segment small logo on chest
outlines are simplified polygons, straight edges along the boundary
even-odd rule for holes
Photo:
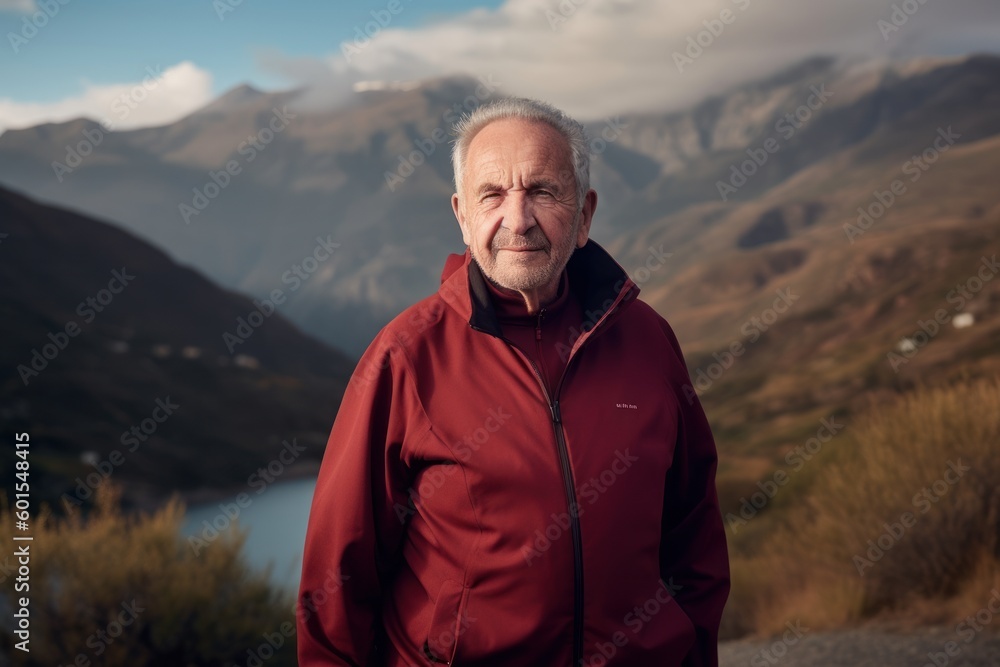
[[[615,405],[617,409],[621,409],[638,410],[637,405],[629,403],[616,403]]]

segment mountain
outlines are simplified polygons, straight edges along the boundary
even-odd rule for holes
[[[365,347],[376,330],[398,311],[434,287],[445,253],[462,249],[450,209],[450,164],[445,136],[454,115],[451,105],[470,96],[477,104],[490,93],[469,79],[450,79],[430,83],[417,90],[365,91],[354,105],[332,112],[293,104],[302,92],[262,93],[244,86],[197,112],[169,126],[113,133],[86,119],[7,132],[0,137],[0,181],[45,199],[115,221],[226,286],[259,296],[284,286],[282,277],[308,256],[317,236],[330,236],[339,249],[291,293],[286,314],[310,332],[357,354]],[[386,173],[399,170],[405,175],[394,193],[387,186]]]
[[[259,297],[288,284],[282,279],[308,256],[317,236],[330,236],[339,248],[291,293],[284,313],[306,331],[357,355],[380,327],[401,309],[435,289],[445,254],[462,249],[451,211],[450,126],[461,114],[494,95],[517,93],[486,80],[452,77],[407,86],[364,89],[347,105],[333,110],[313,103],[308,90],[265,93],[243,85],[187,117],[163,127],[111,132],[86,119],[7,132],[0,136],[0,181],[41,198],[114,221],[227,286]],[[590,123],[595,152],[593,181],[601,196],[593,236],[609,244],[653,226],[672,214],[688,211],[669,237],[675,241],[693,241],[734,203],[751,201],[802,172],[862,143],[879,156],[878,145],[904,150],[923,150],[926,139],[916,130],[930,123],[962,126],[962,142],[996,133],[1000,119],[986,103],[1000,80],[1000,59],[990,55],[964,58],[894,62],[811,59],[765,79],[750,82],[682,111],[614,117]],[[750,154],[768,157],[742,185],[725,187]],[[781,234],[782,223],[770,222],[754,234]],[[817,214],[809,208],[801,222]]]
[[[702,194],[697,202],[678,207],[636,229],[623,228],[609,246],[643,282],[643,297],[669,318],[685,348],[688,364],[725,455],[719,489],[729,509],[759,490],[756,483],[776,468],[787,469],[786,457],[814,437],[823,419],[838,418],[849,436],[858,416],[890,395],[922,385],[1000,374],[1000,264],[1000,204],[995,175],[1000,165],[1000,116],[995,115],[1000,59],[975,56],[958,62],[926,63],[889,76],[870,94],[857,85],[846,106],[842,99],[807,121],[743,186],[756,191],[723,199]],[[668,260],[642,272],[660,247],[672,253]],[[752,158],[743,150],[715,178]],[[756,131],[747,146],[757,152],[769,134]],[[803,484],[822,469],[815,466],[798,481]]]
[[[627,115],[592,121],[593,182],[600,195],[593,235],[611,250],[642,288],[642,294],[675,328],[724,455],[719,487],[728,508],[757,489],[755,483],[815,434],[823,419],[850,420],[882,398],[920,384],[998,372],[1000,281],[989,280],[998,246],[1000,203],[994,182],[1000,150],[1000,57],[981,55],[895,62],[814,58],[679,111]],[[108,217],[225,285],[261,297],[281,288],[289,298],[280,311],[306,331],[357,354],[389,317],[435,288],[445,253],[462,249],[448,201],[452,188],[446,131],[461,111],[473,108],[493,94],[517,93],[468,78],[447,78],[404,87],[371,86],[338,110],[315,105],[308,91],[264,92],[240,87],[186,118],[164,127],[109,133],[87,119],[8,132],[0,136],[0,180],[43,198]],[[85,139],[95,144],[69,173],[52,165],[87,149]],[[320,238],[331,246],[328,260],[309,260]]]
[[[245,296],[217,287],[197,271],[181,265],[129,232],[67,210],[46,206],[6,189],[0,189],[0,284],[0,379],[0,420],[6,433],[27,432],[30,436],[30,478],[33,502],[52,501],[65,494],[85,501],[100,477],[110,477],[124,486],[129,504],[149,507],[175,489],[191,497],[245,486],[260,467],[279,460],[271,474],[299,474],[316,468],[353,364],[349,359],[291,325],[282,314],[283,304],[255,303]],[[14,447],[3,451],[3,469],[14,471]],[[286,447],[296,455],[278,457]]]
[[[983,102],[995,96],[994,89],[1000,77],[1000,57],[973,56],[965,58],[881,63],[874,61],[841,62],[818,57],[767,79],[746,84],[726,94],[709,98],[688,110],[664,114],[649,114],[632,118],[615,144],[648,158],[657,167],[629,175],[639,188],[611,189],[617,198],[607,221],[616,233],[645,227],[663,216],[696,205],[752,200],[796,174],[859,144],[890,146],[893,150],[924,150],[927,138],[914,134],[906,136],[904,130],[932,124],[962,126],[962,142],[995,134],[1000,128],[1000,118]]]

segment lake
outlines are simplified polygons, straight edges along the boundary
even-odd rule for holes
[[[231,532],[233,523],[228,516],[237,515],[240,528],[248,531],[244,552],[251,565],[263,570],[269,563],[273,565],[271,578],[274,583],[293,590],[297,589],[301,568],[301,560],[310,506],[316,481],[315,477],[276,483],[257,493],[254,489],[245,493],[250,499],[243,498],[243,507],[239,507],[236,495],[223,501],[189,507],[182,528],[184,537],[195,536],[205,539],[210,549],[214,530],[205,526],[205,522]]]

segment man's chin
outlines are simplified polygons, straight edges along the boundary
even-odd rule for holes
[[[500,251],[493,255],[491,264],[487,267],[480,263],[480,267],[485,275],[495,284],[507,289],[514,290],[534,289],[547,283],[553,272],[549,264],[550,259],[548,253],[540,251]]]
[[[547,273],[541,264],[536,266],[498,263],[489,277],[492,282],[507,289],[517,290],[534,289],[546,282],[545,278]]]

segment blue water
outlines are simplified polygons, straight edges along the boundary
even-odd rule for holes
[[[249,502],[244,501],[245,507],[240,507],[237,521],[240,528],[248,532],[243,551],[251,565],[262,570],[270,564],[272,568],[271,577],[274,584],[296,590],[301,570],[301,561],[310,505],[316,481],[310,478],[272,484],[257,494],[257,489],[248,489]],[[189,507],[182,529],[185,539],[192,535],[203,539],[212,533],[205,529],[204,521],[223,527],[230,522],[222,506],[230,505],[230,515],[237,500],[236,495],[224,501]],[[213,544],[209,541],[207,549]]]

